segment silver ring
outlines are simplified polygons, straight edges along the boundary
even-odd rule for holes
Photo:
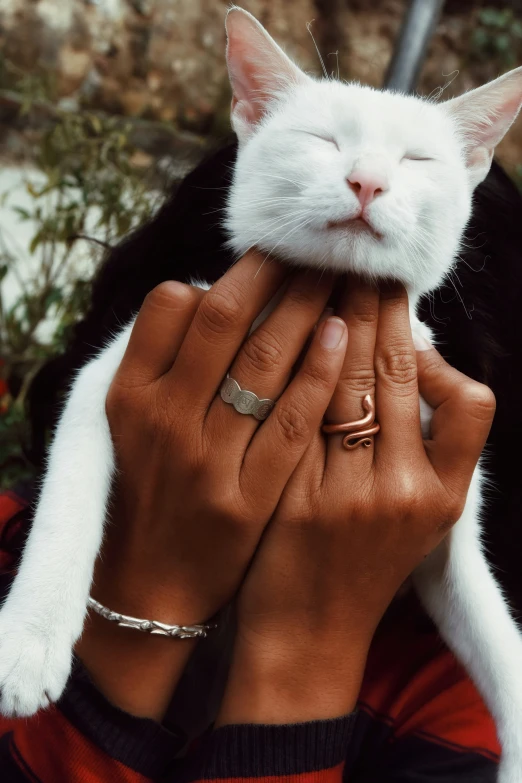
[[[233,405],[237,412],[246,415],[252,415],[256,420],[261,421],[265,420],[269,416],[275,405],[275,401],[268,399],[259,399],[252,391],[242,390],[237,382],[227,375],[221,386],[220,393],[221,398],[225,403]]]

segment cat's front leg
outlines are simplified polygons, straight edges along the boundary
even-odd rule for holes
[[[449,535],[413,574],[414,584],[425,608],[436,624],[442,637],[470,674],[495,721],[503,751],[498,776],[498,783],[522,783],[522,637],[499,587],[488,565],[482,549],[480,523],[481,482],[480,469],[476,468],[463,514]]]
[[[114,463],[112,443],[105,408],[107,392],[125,351],[131,331],[131,324],[95,359],[83,368],[75,380],[51,446],[47,469],[33,523],[24,551],[20,567],[10,592],[0,612],[0,710],[7,715],[28,716],[60,697],[69,675],[73,647],[82,630],[95,561],[101,544]]]

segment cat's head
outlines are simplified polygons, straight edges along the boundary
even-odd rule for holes
[[[450,101],[438,102],[329,79],[317,80],[302,72],[284,53],[253,16],[238,8],[232,8],[227,15],[227,60],[233,92],[232,123],[240,144],[227,207],[226,224],[234,251],[241,254],[254,245],[266,253],[294,263],[360,273],[373,278],[391,277],[401,281],[414,293],[428,292],[441,282],[457,254],[471,210],[473,189],[488,175],[494,149],[516,117],[522,101],[522,67],[484,86]]]

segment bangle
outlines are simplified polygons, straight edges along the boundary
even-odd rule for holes
[[[169,625],[153,620],[146,620],[124,615],[113,611],[109,609],[91,597],[88,597],[88,607],[92,609],[98,614],[108,620],[117,623],[118,626],[132,629],[147,633],[181,639],[206,638],[209,631],[217,627],[215,624],[207,623],[187,626],[173,625]]]

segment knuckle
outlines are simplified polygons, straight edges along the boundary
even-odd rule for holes
[[[254,332],[245,344],[243,348],[243,357],[256,369],[262,371],[267,371],[272,369],[276,365],[280,364],[284,355],[281,344],[275,335],[265,330]]]
[[[415,483],[411,480],[409,476],[405,475],[397,480],[396,493],[396,502],[400,515],[404,517],[409,517],[417,510],[421,496]]]
[[[351,392],[358,393],[364,393],[371,392],[375,387],[376,381],[374,367],[357,366],[350,369],[350,374],[341,376],[339,383],[341,389]]]
[[[316,291],[305,284],[306,285],[296,285],[288,289],[286,300],[286,304],[296,309],[308,308],[314,305],[314,298],[316,295]]]
[[[465,499],[453,498],[448,504],[445,515],[447,522],[446,522],[450,527],[454,525],[461,517],[463,513],[465,505]]]
[[[465,502],[456,498],[449,500],[440,514],[436,528],[439,534],[446,535],[451,530],[461,517],[464,510]]]
[[[461,492],[457,487],[453,487],[447,483],[442,485],[438,484],[437,487],[425,493],[422,506],[425,511],[424,518],[429,521],[429,526],[438,536],[445,536],[458,521],[463,514],[466,502],[466,494]]]
[[[309,430],[306,415],[294,405],[286,405],[277,405],[274,411],[277,411],[277,422],[279,431],[285,443],[292,445],[301,443],[306,439]]]
[[[490,422],[493,418],[496,407],[496,401],[495,396],[491,389],[485,385],[474,381],[470,381],[462,384],[460,391],[461,401],[466,407],[470,415],[479,421]]]
[[[109,388],[105,400],[105,413],[112,433],[131,430],[136,431],[137,429],[144,430],[154,428],[153,402],[145,387],[133,387],[115,379]]]
[[[230,280],[226,285],[221,285],[207,293],[200,306],[200,314],[206,329],[217,334],[221,334],[234,327],[236,323],[240,320],[242,309],[241,292],[238,286],[230,284]]]
[[[132,406],[132,402],[133,396],[126,387],[119,383],[113,382],[109,388],[105,402],[105,410],[109,421],[122,412],[128,409]]]
[[[377,324],[378,318],[378,308],[375,302],[370,300],[362,300],[355,303],[350,312],[350,320],[356,325],[357,323],[371,325]]]
[[[416,383],[417,377],[417,366],[415,357],[411,349],[407,345],[401,346],[390,346],[384,353],[375,356],[376,372],[380,378],[391,382],[396,386],[408,386]]]
[[[313,361],[308,362],[302,365],[300,372],[302,378],[307,387],[311,387],[313,389],[324,389],[328,384],[331,377],[331,370],[327,361],[322,358],[316,356]]]
[[[441,370],[446,364],[446,363],[442,356],[436,351],[428,351],[423,357],[423,365],[422,372],[424,377],[428,380],[437,378],[440,374]]]
[[[189,287],[174,281],[164,281],[149,292],[146,297],[144,303],[146,307],[151,307],[155,309],[172,309],[173,306],[179,306],[192,300],[192,295]]]

